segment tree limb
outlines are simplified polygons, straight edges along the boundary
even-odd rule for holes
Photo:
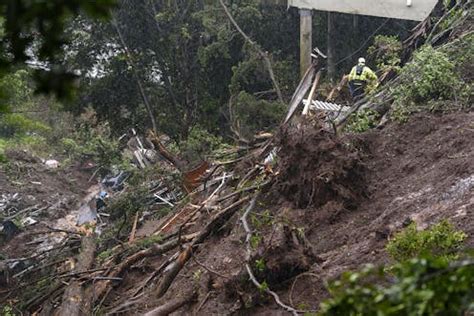
[[[281,91],[275,77],[273,69],[271,63],[270,59],[267,53],[262,50],[259,45],[250,38],[240,27],[235,20],[225,4],[223,0],[219,0],[219,1],[230,21],[234,26],[238,32],[242,35],[244,39],[256,49],[260,56],[264,59],[265,65],[269,74],[270,78],[278,96],[279,102],[284,103]]]

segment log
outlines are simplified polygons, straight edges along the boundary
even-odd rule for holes
[[[167,291],[178,274],[193,254],[193,249],[203,242],[213,231],[220,227],[237,211],[239,206],[249,200],[249,197],[245,197],[227,207],[214,216],[210,222],[206,226],[186,249],[182,251],[177,260],[172,263],[166,268],[165,273],[156,290],[156,297],[161,298]]]
[[[177,169],[181,172],[183,172],[185,168],[186,165],[184,161],[182,161],[178,158],[171,154],[166,148],[160,141],[154,132],[150,130],[148,133],[148,140],[153,144],[160,154],[163,157],[169,162]]]
[[[318,71],[315,78],[311,89],[308,98],[308,102],[305,106],[302,113],[304,116],[308,114],[311,103],[313,100],[316,89],[319,83],[319,82],[321,75],[321,71]]]
[[[62,303],[59,310],[59,315],[64,316],[77,316],[90,313],[90,311],[83,310],[83,306],[89,305],[82,285],[79,280],[73,280],[64,291]],[[74,271],[79,272],[88,270],[91,268],[94,261],[94,255],[96,248],[96,242],[94,236],[85,236],[82,241],[81,248]]]
[[[156,256],[160,255],[178,246],[179,242],[178,238],[175,238],[164,244],[156,244],[149,248],[139,251],[125,259],[107,275],[110,278],[115,278],[119,276],[124,271],[132,265],[142,259],[147,257]],[[94,300],[97,301],[105,294],[107,290],[111,285],[113,280],[101,280],[94,285],[90,290],[94,293],[95,296]]]
[[[194,290],[192,290],[182,296],[167,303],[158,307],[157,308],[146,313],[145,316],[165,316],[170,314],[174,312],[180,308],[196,299],[198,293]]]

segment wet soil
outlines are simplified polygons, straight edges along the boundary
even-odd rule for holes
[[[384,128],[357,135],[348,135],[338,139],[316,127],[282,131],[279,141],[280,148],[278,173],[274,186],[265,192],[249,218],[255,240],[253,268],[259,280],[265,280],[284,302],[301,309],[315,310],[328,294],[324,283],[339,276],[345,270],[359,268],[366,263],[387,264],[389,259],[384,249],[388,239],[410,221],[414,221],[422,228],[446,218],[469,235],[466,246],[474,248],[474,112],[460,112],[445,115],[421,114],[413,116],[407,124],[390,123]],[[245,259],[245,233],[239,220],[243,212],[238,212],[221,229],[210,236],[195,252],[193,257],[181,271],[164,297],[158,300],[153,296],[156,280],[148,283],[140,297],[140,304],[124,312],[131,315],[140,314],[178,297],[196,285],[199,289],[198,300],[176,311],[174,315],[286,315],[271,298],[259,292],[250,282],[243,266]],[[123,282],[113,290],[104,302],[105,308],[129,301],[136,291],[173,253],[168,256],[148,258],[141,261],[123,274]],[[49,175],[50,170],[38,173],[22,174],[19,181],[50,181],[51,191],[30,194],[39,199],[57,191],[74,196],[86,194],[85,189],[90,186],[82,175],[77,176],[77,186],[61,182],[62,176]],[[187,234],[199,231],[212,216],[212,210],[205,210]],[[0,183],[4,191],[13,192],[17,185],[11,179]],[[24,184],[25,194],[35,188],[31,185]],[[36,162],[23,162],[28,166],[38,167]],[[265,263],[265,269],[259,269],[258,260]]]
[[[32,213],[31,217],[38,222],[34,225],[22,227],[21,233],[8,242],[0,241],[0,254],[7,258],[20,258],[25,257],[38,250],[38,243],[28,244],[35,238],[39,238],[35,232],[49,230],[48,226],[57,228],[68,229],[67,225],[57,225],[65,221],[68,214],[72,211],[77,209],[83,199],[88,193],[89,188],[95,183],[88,182],[91,172],[74,165],[65,167],[61,166],[56,169],[49,169],[42,163],[40,159],[25,151],[8,151],[6,154],[9,162],[0,166],[0,195],[10,196],[17,194],[18,198],[8,207],[15,209],[12,213],[34,207],[33,212],[16,217],[15,220],[23,218]],[[1,214],[3,218],[7,217],[12,214]],[[41,211],[35,212],[35,208]]]
[[[361,135],[353,135],[343,139],[343,145],[328,145],[327,138],[322,141],[310,132],[291,145],[294,152],[284,150],[280,199],[275,199],[274,192],[268,193],[266,202],[262,202],[256,214],[268,211],[273,220],[267,225],[264,220],[254,221],[254,229],[263,237],[255,258],[264,258],[269,274],[260,275],[281,297],[283,301],[304,309],[317,309],[321,300],[328,296],[324,283],[348,269],[356,269],[367,263],[383,264],[390,262],[384,248],[388,239],[410,221],[415,221],[421,229],[446,218],[469,235],[466,245],[469,249],[474,246],[474,114],[462,112],[444,115],[418,114],[405,124],[392,123],[381,130],[373,130]],[[224,275],[228,280],[206,271],[198,264],[189,264],[164,299],[170,299],[192,283],[194,271],[200,270],[210,276],[209,296],[197,314],[247,314],[270,315],[285,314],[267,297],[263,297],[248,284],[248,278],[243,270],[244,252],[243,246],[244,234],[236,216],[229,225],[232,229],[209,240],[196,255],[200,263]],[[337,188],[340,184],[343,189],[321,191],[321,201],[316,193],[312,199],[307,198],[312,186],[296,188],[292,196],[287,188],[298,184],[295,179],[310,180],[325,170],[331,170]],[[322,145],[334,150],[335,155],[323,154],[321,159],[314,158],[318,147],[313,148],[311,140]],[[196,313],[197,304],[181,309],[177,314]],[[290,173],[284,167],[291,162],[301,167],[294,167]],[[353,159],[338,158],[341,153]],[[305,174],[299,170],[311,170]],[[333,167],[330,161],[338,163]],[[363,176],[356,177],[363,170]]]

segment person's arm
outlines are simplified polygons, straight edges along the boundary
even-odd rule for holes
[[[353,67],[351,71],[347,77],[349,82],[350,81],[351,81],[355,79],[356,75],[356,67]]]
[[[369,92],[375,90],[378,86],[378,78],[376,74],[368,67],[366,67],[365,70],[365,77],[367,81],[367,85],[368,89]]]

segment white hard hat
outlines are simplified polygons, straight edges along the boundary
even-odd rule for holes
[[[365,58],[362,57],[358,59],[358,63],[363,64],[367,63],[366,62]]]

